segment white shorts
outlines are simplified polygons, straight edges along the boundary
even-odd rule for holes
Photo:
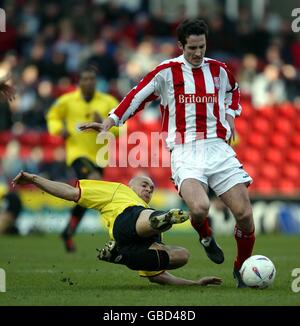
[[[179,191],[183,181],[190,178],[199,180],[201,182],[207,185],[219,196],[226,192],[234,186],[240,183],[246,183],[248,186],[253,180],[243,168],[231,146],[221,139],[206,139],[204,140],[198,140],[185,144],[175,145],[171,155],[171,161],[172,177]]]

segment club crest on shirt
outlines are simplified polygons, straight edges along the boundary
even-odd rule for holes
[[[220,78],[218,77],[213,77],[214,84],[216,89],[220,89]]]

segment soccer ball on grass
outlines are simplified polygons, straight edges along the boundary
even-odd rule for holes
[[[265,256],[261,255],[254,255],[245,260],[240,270],[240,274],[244,283],[249,287],[262,289],[266,288],[272,284],[275,278],[276,273],[276,269],[273,263],[270,259]]]

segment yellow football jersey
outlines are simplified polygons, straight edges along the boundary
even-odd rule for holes
[[[107,117],[108,113],[118,105],[118,101],[113,96],[96,91],[91,101],[87,102],[84,99],[79,88],[78,90],[65,94],[58,98],[49,110],[46,116],[48,129],[49,133],[55,135],[60,135],[63,129],[65,128],[69,135],[66,139],[66,159],[67,165],[71,165],[73,161],[80,157],[85,157],[95,164],[98,150],[106,145],[96,143],[97,132],[93,131],[89,131],[83,132],[78,130],[78,125],[87,122],[91,122],[95,120],[95,114],[98,114],[103,120]],[[117,127],[114,127],[109,130],[116,136],[119,132]],[[100,162],[100,166],[104,167],[107,160],[103,159],[103,162]],[[100,159],[98,155],[98,160]]]
[[[113,225],[116,218],[120,214],[128,207],[137,205],[138,206],[143,206],[148,209],[149,205],[145,202],[130,188],[124,184],[112,182],[91,180],[79,180],[76,185],[80,190],[80,197],[77,203],[84,207],[98,210],[101,214],[109,231],[110,238],[113,238]],[[138,271],[139,275],[143,277],[155,276],[165,271]]]
[[[77,186],[80,190],[80,197],[77,203],[83,207],[95,209],[101,212],[101,216],[104,220],[109,232],[110,237],[113,239],[112,231],[114,222],[118,215],[122,213],[127,207],[134,206],[142,206],[149,209],[149,205],[142,199],[130,188],[124,184],[112,182],[91,180],[78,180]]]

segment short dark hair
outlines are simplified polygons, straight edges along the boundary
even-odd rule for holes
[[[187,38],[191,35],[202,35],[204,34],[207,40],[208,34],[208,26],[204,20],[202,19],[196,18],[192,18],[194,19],[187,19],[181,22],[177,28],[176,30],[178,42],[179,40],[183,46],[187,43]]]
[[[79,77],[82,78],[83,73],[87,73],[85,72],[91,73],[95,73],[93,74],[97,75],[98,71],[97,67],[92,65],[88,65],[84,67],[80,70],[79,75]]]

